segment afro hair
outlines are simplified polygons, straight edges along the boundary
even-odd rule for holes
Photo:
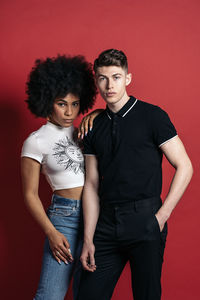
[[[47,58],[44,60],[39,59],[35,61],[35,64],[31,71],[28,79],[26,92],[28,96],[27,102],[29,110],[37,117],[48,117],[52,113],[54,100],[59,97],[64,97],[68,94],[71,93],[79,97],[80,101],[80,109],[79,113],[87,112],[93,105],[96,99],[97,91],[92,69],[92,64],[88,63],[83,56],[72,56],[58,55],[57,57]]]

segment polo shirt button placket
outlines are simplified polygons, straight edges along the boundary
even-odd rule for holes
[[[117,119],[117,115],[114,115],[113,117],[113,121],[112,132],[114,136],[116,133]]]
[[[117,119],[118,117],[115,113],[112,117],[112,130],[111,128],[112,132],[112,138],[113,150],[114,152],[117,142]]]
[[[114,207],[115,213],[115,221],[116,225],[121,223],[119,221],[118,219],[119,211],[119,207],[117,206]]]

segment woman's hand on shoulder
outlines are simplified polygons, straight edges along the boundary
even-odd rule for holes
[[[84,135],[85,137],[90,129],[91,131],[93,127],[93,123],[94,119],[105,109],[97,109],[93,111],[84,117],[83,118],[79,126],[78,131],[78,138],[81,139],[79,138],[83,139]]]
[[[47,235],[48,237],[49,242],[51,250],[53,254],[53,255],[59,264],[61,264],[61,260],[67,264],[73,261],[73,259],[70,248],[70,245],[68,241],[64,235],[55,229],[50,233]]]

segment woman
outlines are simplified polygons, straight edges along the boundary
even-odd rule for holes
[[[80,147],[77,141],[77,133],[73,126],[73,122],[80,113],[83,113],[93,106],[97,93],[93,76],[91,65],[81,56],[68,57],[64,56],[58,56],[55,58],[48,58],[45,60],[37,60],[27,83],[28,107],[33,114],[38,117],[42,117],[47,119],[47,123],[29,136],[25,141],[22,149],[21,170],[24,196],[27,207],[46,235],[42,268],[38,289],[35,296],[34,300],[57,300],[64,299],[66,293],[73,273],[79,259],[82,244],[81,239],[81,204],[80,200],[84,183],[84,159]],[[39,182],[41,172],[45,174],[47,180],[53,191],[52,202],[46,214],[38,194]],[[80,271],[75,273],[73,289],[75,299],[78,288]]]

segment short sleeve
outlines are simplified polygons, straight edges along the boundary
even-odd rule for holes
[[[40,163],[42,162],[43,156],[39,148],[39,147],[36,134],[32,133],[25,141],[23,145],[21,153],[21,157],[28,157],[36,160]]]
[[[168,141],[174,137],[177,136],[177,132],[168,115],[165,111],[158,107],[157,106],[153,114],[153,132],[154,138],[156,145],[160,147],[161,146]]]
[[[83,153],[86,155],[96,155],[95,149],[94,148],[92,144],[93,139],[92,136],[93,135],[92,132],[89,132],[87,136],[84,137],[83,144]]]

